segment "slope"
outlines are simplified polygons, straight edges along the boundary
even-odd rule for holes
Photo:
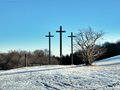
[[[34,67],[27,67],[16,69],[9,70],[5,71],[0,71],[0,90],[120,90],[120,66],[119,62],[120,56],[115,56],[117,57],[114,57],[95,62],[96,65],[92,66],[72,65],[65,66],[59,65],[38,66]]]

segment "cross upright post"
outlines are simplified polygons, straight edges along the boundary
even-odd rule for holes
[[[60,33],[60,59],[62,62],[62,33],[67,31],[62,31],[62,26],[60,26],[60,31],[55,31]]]
[[[27,68],[28,64],[27,59],[27,54],[25,54],[25,65]]]
[[[51,63],[51,37],[55,37],[52,35],[51,35],[50,31],[48,36],[47,34],[45,37],[49,37],[49,66]]]
[[[67,36],[71,38],[71,64],[73,64],[73,37],[75,37],[77,36],[74,36],[72,32],[71,31],[71,36]]]

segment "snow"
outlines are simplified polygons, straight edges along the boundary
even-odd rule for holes
[[[119,64],[120,66],[120,55],[119,55],[117,56],[116,56],[106,59],[98,61],[95,62],[94,65],[101,65],[106,66],[104,65],[108,66],[111,65],[109,66],[114,65],[115,65]]]
[[[5,71],[1,70],[0,73],[0,90],[120,90],[120,56],[115,56],[117,57],[114,57],[106,59],[99,61],[95,61],[97,62],[93,63],[93,66],[75,65],[70,65],[66,66],[62,65],[53,65],[43,66],[27,67],[9,70]]]

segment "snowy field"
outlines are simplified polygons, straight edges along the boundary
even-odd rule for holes
[[[0,71],[0,90],[120,90],[120,56],[115,56],[117,57],[114,57],[100,61],[95,62],[93,65],[93,66],[72,65],[66,66],[52,65],[54,66],[45,66],[27,67],[23,68],[15,69],[4,71]]]

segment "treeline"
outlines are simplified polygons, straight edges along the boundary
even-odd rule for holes
[[[102,46],[102,48],[105,48],[106,50],[106,52],[100,57],[97,59],[102,59],[112,57],[118,55],[120,55],[120,41],[118,41],[114,43],[109,42],[105,42]]]
[[[99,60],[111,57],[118,55],[120,55],[120,41],[118,41],[114,43],[108,42],[106,42],[100,46],[98,46],[102,48],[106,51],[105,52],[102,56],[98,57],[97,57],[96,61]],[[82,51],[79,50],[77,51],[73,54],[73,60],[74,58],[73,64],[77,65],[78,64],[83,64],[84,63],[81,53]],[[61,62],[62,64],[66,65],[70,65],[71,63],[71,55],[65,55],[67,56],[63,56],[63,58]]]
[[[32,52],[22,51],[11,51],[7,53],[1,53],[0,56],[0,69],[3,70],[11,69],[15,68],[24,67],[27,65],[28,66],[45,65],[48,65],[49,63],[49,51],[45,49],[46,50],[36,50]],[[51,58],[51,64],[54,65],[59,64],[59,62],[57,58],[53,56]]]
[[[49,63],[49,51],[45,49],[46,50],[36,50],[32,52],[22,51],[11,51],[7,53],[1,53],[0,56],[0,69],[3,70],[12,69],[14,68],[25,67],[26,65],[29,66],[44,65],[48,65]],[[98,59],[95,60],[99,60],[111,57],[118,55],[120,55],[120,41],[118,41],[114,43],[108,42],[106,42],[102,45],[98,47],[104,48],[105,52],[102,56],[96,58]],[[60,65],[58,64],[65,65],[71,65],[71,55],[65,55],[67,56],[63,56],[61,60],[59,57],[51,56],[51,64],[54,65]],[[73,64],[78,65],[78,64],[82,64],[84,63],[81,53],[82,51],[79,50],[77,51],[73,54]]]

